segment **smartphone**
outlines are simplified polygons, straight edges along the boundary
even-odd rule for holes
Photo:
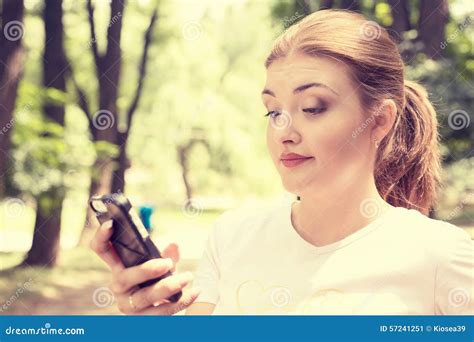
[[[162,257],[158,249],[151,239],[141,220],[135,212],[129,200],[121,193],[103,195],[90,197],[89,204],[95,213],[100,224],[108,220],[113,220],[112,226],[113,232],[110,240],[122,262],[127,267],[137,266],[149,260]],[[167,273],[157,278],[148,280],[138,285],[141,288],[154,284],[162,279],[173,274],[169,271]],[[172,302],[177,302],[182,295],[181,291],[169,297],[168,300]]]

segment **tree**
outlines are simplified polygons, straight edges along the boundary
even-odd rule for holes
[[[125,129],[120,131],[118,123],[120,115],[117,103],[121,79],[122,54],[121,43],[122,23],[125,0],[111,0],[110,5],[111,11],[109,25],[107,31],[106,50],[104,54],[99,53],[94,18],[94,7],[91,0],[87,0],[87,6],[88,18],[91,38],[90,45],[94,60],[95,68],[95,74],[98,84],[98,111],[93,111],[86,93],[75,80],[72,68],[69,69],[77,94],[78,104],[85,114],[89,122],[89,128],[92,139],[96,146],[97,157],[92,169],[91,181],[89,191],[90,196],[101,193],[116,192],[123,191],[125,186],[125,170],[130,166],[126,151],[128,139],[133,117],[141,98],[146,71],[149,49],[152,39],[152,34],[157,18],[157,8],[155,7],[145,34],[137,86],[131,102],[125,113]],[[85,226],[79,244],[88,243],[93,226],[93,212],[88,208]],[[104,146],[106,151],[100,151]]]
[[[66,63],[64,49],[62,0],[47,0],[44,5],[43,14],[45,33],[45,38],[43,60],[43,85],[46,91],[43,101],[44,120],[52,122],[62,128],[65,123],[65,112],[64,103],[60,101],[54,101],[46,94],[57,91],[64,93],[66,89]],[[47,190],[37,195],[37,208],[32,245],[23,263],[24,266],[39,265],[51,267],[56,264],[60,243],[61,216],[65,190],[61,181],[60,183],[52,186]],[[48,139],[51,133],[46,130],[42,133],[42,139]]]
[[[396,32],[396,38],[398,43],[400,42],[404,32],[411,30],[410,15],[408,5],[405,0],[388,0],[389,6],[390,4],[391,13],[393,20],[391,27],[391,33]]]
[[[420,0],[419,18],[418,25],[419,35],[424,47],[424,52],[429,58],[436,59],[441,58],[440,51],[441,50],[440,46],[445,40],[445,29],[449,19],[449,12],[447,0],[434,0],[430,1],[424,0]]]
[[[182,177],[186,192],[186,201],[192,205],[193,205],[192,199],[194,194],[193,188],[189,179],[190,177],[190,171],[189,162],[190,154],[194,146],[198,144],[203,144],[208,152],[210,152],[211,148],[203,133],[198,129],[194,129],[191,137],[184,143],[177,146],[178,157],[179,161],[182,171]]]
[[[24,7],[23,0],[3,0],[2,5],[2,21],[0,39],[0,198],[5,195],[5,179],[10,167],[11,129],[14,123],[13,113],[16,102],[19,82],[22,75],[24,52],[22,45],[22,39],[24,31],[23,22]]]

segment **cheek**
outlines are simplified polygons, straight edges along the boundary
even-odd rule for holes
[[[312,151],[318,160],[320,165],[327,165],[333,173],[334,168],[341,168],[345,167],[349,164],[360,162],[365,152],[362,147],[358,146],[357,142],[353,141],[352,134],[357,126],[357,120],[347,118],[352,113],[337,113],[341,115],[334,115],[326,122],[319,122],[319,125],[309,125],[306,129],[306,141],[310,143]]]

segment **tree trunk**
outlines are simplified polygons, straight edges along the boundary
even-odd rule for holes
[[[112,0],[110,4],[111,10],[110,21],[107,32],[107,46],[105,54],[100,54],[98,50],[94,19],[94,8],[91,0],[87,0],[87,7],[91,37],[91,48],[94,58],[97,79],[99,84],[99,110],[92,116],[89,106],[89,102],[84,90],[74,80],[72,69],[70,69],[72,79],[78,94],[78,104],[87,116],[92,137],[95,143],[102,141],[117,146],[118,156],[99,156],[93,167],[89,192],[90,196],[105,193],[123,191],[125,186],[125,172],[130,164],[126,154],[127,143],[133,115],[137,108],[142,91],[148,57],[148,51],[152,37],[152,33],[157,17],[157,8],[154,9],[149,25],[145,33],[143,52],[139,66],[138,84],[130,105],[126,113],[126,123],[125,131],[119,131],[118,126],[119,109],[117,105],[118,93],[121,77],[122,52],[120,46],[124,5],[124,0]],[[94,231],[98,224],[93,212],[88,208],[84,227],[79,241],[80,245],[88,243]]]
[[[62,7],[62,0],[49,0],[45,2],[43,17],[45,28],[45,39],[43,59],[43,85],[45,89],[50,88],[54,88],[63,92],[66,92],[65,67],[66,67],[64,55],[63,36],[63,27],[62,18],[63,14]],[[46,102],[43,107],[46,119],[51,120],[64,127],[65,117],[65,110],[64,105],[53,104]]]
[[[312,12],[311,4],[311,0],[295,0],[295,11],[298,12],[301,10],[305,16],[311,14]]]
[[[182,170],[182,174],[183,182],[185,186],[186,194],[186,198],[189,203],[192,200],[193,192],[191,185],[189,181],[189,175],[188,158],[188,154],[192,146],[192,143],[188,144],[189,145],[179,147],[178,150],[178,154],[180,163]]]
[[[184,145],[179,146],[177,151],[180,164],[182,171],[182,177],[186,192],[186,197],[188,202],[192,201],[193,195],[193,189],[191,184],[189,180],[189,155],[195,145],[201,143],[206,147],[208,151],[210,151],[210,147],[205,137],[200,133],[202,132],[198,132]]]
[[[393,20],[393,22],[391,26],[391,30],[388,31],[394,39],[399,43],[403,40],[403,33],[411,29],[410,18],[410,14],[408,9],[408,5],[406,0],[388,0],[391,9],[391,13]]]
[[[114,166],[114,171],[112,181],[112,186],[111,191],[114,193],[120,192],[124,193],[125,181],[125,174],[126,170],[130,167],[130,162],[127,156],[126,151],[127,144],[128,138],[128,134],[123,132],[118,132],[118,141],[119,153],[118,157]]]
[[[112,183],[112,179],[114,163],[109,159],[97,159],[92,167],[91,183],[89,189],[89,198],[94,195],[110,193],[110,184]],[[84,246],[88,244],[93,236],[94,231],[99,225],[94,213],[91,208],[87,205],[86,219],[84,225],[78,244]]]
[[[64,193],[49,192],[41,195],[37,199],[37,210],[33,238],[33,243],[25,259],[20,266],[37,266],[52,267],[56,264],[59,253],[60,244],[61,210]]]
[[[13,112],[15,107],[19,81],[21,77],[23,69],[23,58],[24,54],[22,46],[22,39],[24,31],[23,24],[23,13],[24,11],[23,0],[3,0],[2,5],[2,21],[0,39],[0,198],[5,197],[5,179],[10,167],[12,163],[10,155],[11,141],[11,131],[14,124]]]
[[[441,45],[446,41],[445,32],[445,28],[449,18],[449,9],[447,0],[420,0],[420,11],[418,27],[420,40],[423,42],[425,55],[433,59],[438,59],[442,57],[440,53],[441,49]]]
[[[341,8],[353,11],[359,11],[359,5],[358,0],[342,0],[341,3]]]
[[[122,20],[124,8],[124,1],[120,0],[112,0],[111,5],[110,23],[107,32],[107,47],[104,55],[100,55],[97,49],[97,38],[95,34],[95,30],[92,3],[88,2],[90,28],[91,28],[92,44],[99,88],[99,110],[92,116],[92,125],[90,125],[91,132],[94,142],[98,142],[103,141],[117,146],[118,106],[117,108],[118,91],[120,80],[120,74],[122,58],[120,45],[122,26]],[[111,192],[115,163],[112,157],[106,156],[100,156],[94,163],[89,191],[89,195],[105,194]],[[87,210],[85,224],[79,240],[79,245],[85,245],[89,242],[93,232],[98,225],[98,223],[92,210],[89,207]]]
[[[142,94],[144,79],[145,79],[149,47],[151,43],[153,30],[157,17],[157,10],[155,9],[152,15],[147,29],[145,32],[143,50],[139,67],[139,74],[137,87],[133,98],[126,114],[126,126],[124,132],[118,131],[117,134],[117,143],[119,150],[118,156],[116,159],[115,167],[112,182],[112,192],[125,192],[125,172],[131,165],[126,153],[129,134],[132,124],[133,116],[138,106]]]
[[[333,7],[333,0],[322,0],[320,1],[320,5],[319,9],[321,10],[322,9],[329,9]]]
[[[50,267],[55,266],[59,250],[62,208],[65,194],[63,185],[59,185],[49,191],[42,194],[37,198],[37,209],[32,246],[23,264],[28,266],[37,265]],[[66,68],[63,41],[63,26],[62,19],[63,15],[62,6],[62,0],[49,0],[45,2],[43,13],[45,28],[45,39],[43,61],[43,85],[45,89],[52,88],[65,92],[66,88],[65,74]],[[47,99],[43,105],[44,119],[52,121],[64,127],[65,117],[65,111],[64,104],[48,103]]]

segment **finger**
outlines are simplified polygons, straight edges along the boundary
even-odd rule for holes
[[[173,266],[173,262],[170,258],[153,259],[139,265],[123,269],[114,274],[114,279],[112,285],[112,291],[116,293],[125,293],[135,286],[148,280],[159,277],[167,273]]]
[[[162,255],[163,257],[170,258],[173,260],[174,265],[172,269],[171,268],[172,273],[177,271],[177,263],[179,262],[180,258],[179,246],[175,243],[171,243],[163,250]]]
[[[197,298],[199,296],[200,290],[196,288],[188,290],[184,291],[183,290],[183,294],[179,301],[175,303],[168,303],[162,304],[156,307],[149,307],[137,313],[143,315],[173,315],[185,309],[193,303]]]
[[[152,306],[156,303],[160,303],[172,295],[182,290],[193,278],[193,274],[189,272],[174,275],[166,278],[153,285],[144,288],[138,291],[133,294],[133,301],[135,305],[138,309],[143,309]]]
[[[103,223],[97,230],[93,238],[90,243],[90,248],[103,260],[104,260],[109,267],[113,271],[118,271],[125,268],[123,264],[113,247],[110,241],[110,238],[113,232],[112,227],[112,221],[110,220]]]

